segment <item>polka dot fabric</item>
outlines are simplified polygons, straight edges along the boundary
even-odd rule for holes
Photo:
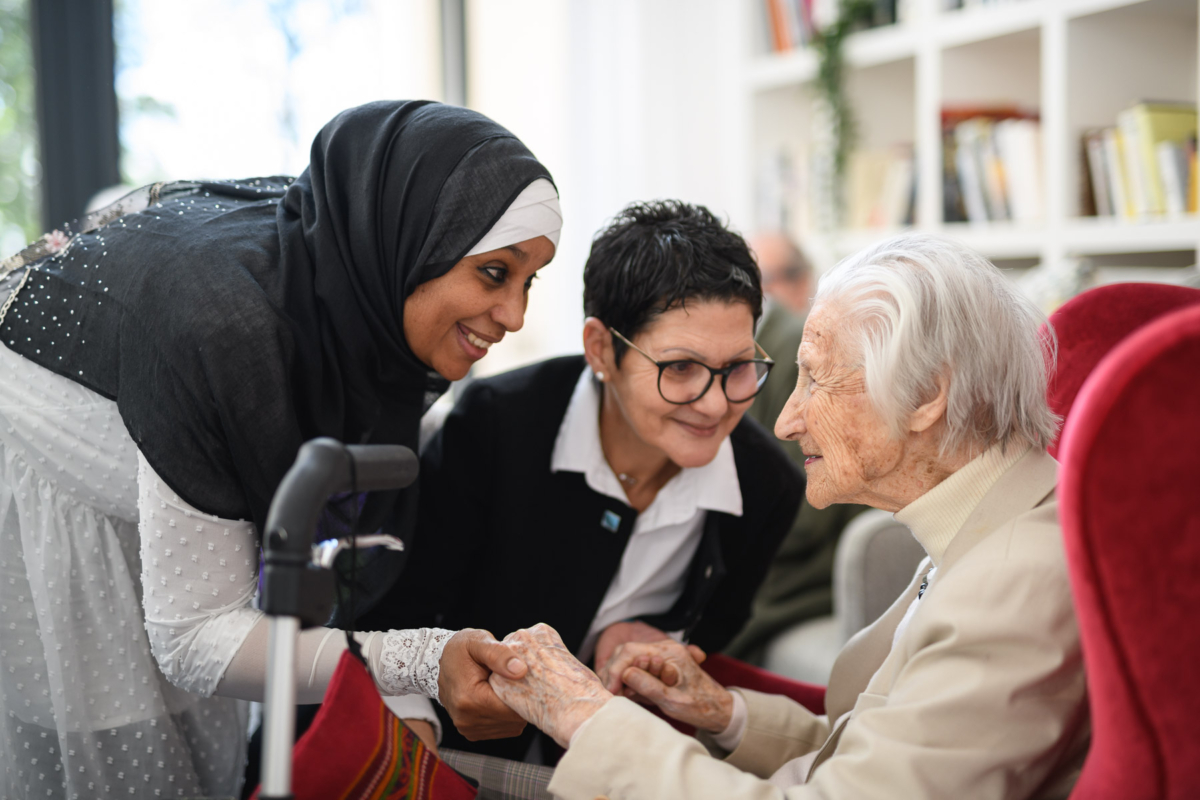
[[[179,688],[207,696],[212,694],[231,660],[263,612],[250,607],[256,591],[259,562],[258,548],[253,526],[247,522],[232,522],[198,512],[166,486],[139,453],[138,474],[141,538],[142,585],[145,593],[144,612],[151,649],[165,675]]]
[[[220,603],[247,602],[257,557],[241,528],[231,554],[217,554],[227,528],[171,510],[172,494],[158,482],[148,482],[142,492],[156,492],[167,507],[143,523],[151,530],[179,531],[180,518],[192,526],[170,543],[153,537],[140,547],[138,527],[138,454],[112,402],[25,359],[0,344],[0,797],[134,798],[236,795],[240,787],[247,718],[245,702],[206,696],[236,647],[239,630],[253,624],[257,612],[244,608],[222,632],[201,626],[190,634],[208,653],[178,663],[192,693],[172,685],[157,665],[155,651],[176,653],[181,643],[169,633],[176,613],[184,620],[195,611],[187,598],[217,588]],[[178,566],[182,583],[168,592],[160,584],[146,599],[164,609],[148,626],[142,610],[142,578],[164,568],[171,574]]]

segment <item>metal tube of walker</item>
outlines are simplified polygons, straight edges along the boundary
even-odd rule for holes
[[[295,722],[295,654],[300,623],[296,617],[272,616],[268,618],[268,658],[265,691],[263,760],[264,772],[262,779],[260,797],[264,800],[286,800],[292,797],[291,787],[292,753]]]
[[[265,563],[262,608],[267,613],[269,636],[263,726],[264,737],[261,800],[292,800],[291,773],[295,723],[295,657],[300,624],[318,625],[323,620],[307,619],[313,612],[304,602],[304,574],[311,564],[313,538],[321,511],[330,494],[343,491],[373,491],[406,488],[416,479],[420,461],[410,448],[393,445],[346,446],[336,440],[325,438],[305,442],[271,502],[264,538]]]

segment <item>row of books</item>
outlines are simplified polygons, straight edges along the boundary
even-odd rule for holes
[[[814,31],[822,29],[836,20],[839,13],[839,0],[761,0],[763,26],[767,48],[776,52],[785,52],[795,48],[807,46],[813,39]],[[871,27],[896,23],[903,16],[906,0],[874,0]]]
[[[911,145],[899,145],[885,149],[866,149],[852,153],[847,167],[846,180],[846,226],[856,229],[877,228],[892,228],[911,225],[913,221],[915,198],[915,162]]]
[[[839,12],[840,0],[760,0],[762,14],[765,49],[777,52],[784,52],[807,45],[812,41],[815,30],[820,30],[837,19]],[[875,27],[904,21],[909,15],[910,0],[874,0],[869,27]],[[940,6],[944,10],[967,9],[992,6],[1018,2],[1034,2],[1038,0],[941,0]]]
[[[1174,216],[1197,212],[1199,185],[1197,171],[1197,110],[1192,104],[1144,102],[1118,113],[1116,126],[1084,132],[1082,141],[1083,181],[1082,211],[1084,215],[1108,216],[1131,220],[1160,216]]]
[[[812,40],[814,27],[812,0],[763,0],[770,48],[777,52],[785,52],[794,48],[806,46]]]
[[[1043,217],[1043,192],[1040,124],[1036,116],[1014,107],[949,108],[942,111],[944,221],[978,223],[1000,221],[1036,222]]]
[[[916,195],[916,173],[913,146],[905,144],[884,148],[864,149],[853,152],[848,161],[844,184],[844,204],[839,208],[832,195],[834,177],[831,154],[810,145],[784,146],[764,156],[760,163],[756,185],[756,228],[788,230],[802,238],[814,232],[838,229],[891,229],[913,225]]]

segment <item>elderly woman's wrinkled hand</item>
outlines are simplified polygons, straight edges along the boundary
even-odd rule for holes
[[[610,657],[602,664],[597,657],[598,674],[602,682],[609,691],[615,694],[621,694],[644,704],[651,704],[648,700],[642,698],[629,687],[623,687],[621,675],[632,663],[633,653],[638,652],[635,665],[659,678],[668,686],[673,686],[678,678],[678,673],[674,666],[663,660],[656,649],[649,652],[626,650],[625,646],[637,641],[654,644],[673,642],[669,637],[664,636],[654,639],[630,640],[623,642],[612,649]],[[688,644],[686,649],[696,663],[701,665],[707,658],[707,654],[696,645]],[[626,653],[627,658],[622,658],[622,653]]]
[[[520,716],[552,737],[560,746],[567,747],[575,731],[612,697],[595,674],[572,655],[553,628],[541,622],[532,628],[519,630],[508,635],[504,640],[528,666],[528,672],[520,680],[510,680],[494,673],[489,680],[496,694]]]
[[[594,663],[597,673],[606,684],[604,670],[615,651],[620,645],[630,642],[654,642],[669,638],[668,634],[657,628],[640,621],[618,621],[605,628],[597,638],[594,651]]]
[[[733,705],[732,695],[702,670],[692,651],[694,647],[668,640],[654,643],[628,643],[618,648],[606,670],[608,674],[607,689],[614,692],[626,687],[657,706],[670,717],[692,725],[698,729],[716,733],[727,728],[732,717]]]

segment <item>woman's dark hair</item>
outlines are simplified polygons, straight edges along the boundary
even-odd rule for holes
[[[743,237],[724,226],[706,207],[672,200],[630,204],[604,229],[595,235],[584,271],[584,315],[594,317],[631,339],[662,313],[693,300],[707,301],[744,302],[750,307],[756,326],[762,312],[762,293],[759,269]],[[628,346],[613,336],[615,362],[619,364]]]

